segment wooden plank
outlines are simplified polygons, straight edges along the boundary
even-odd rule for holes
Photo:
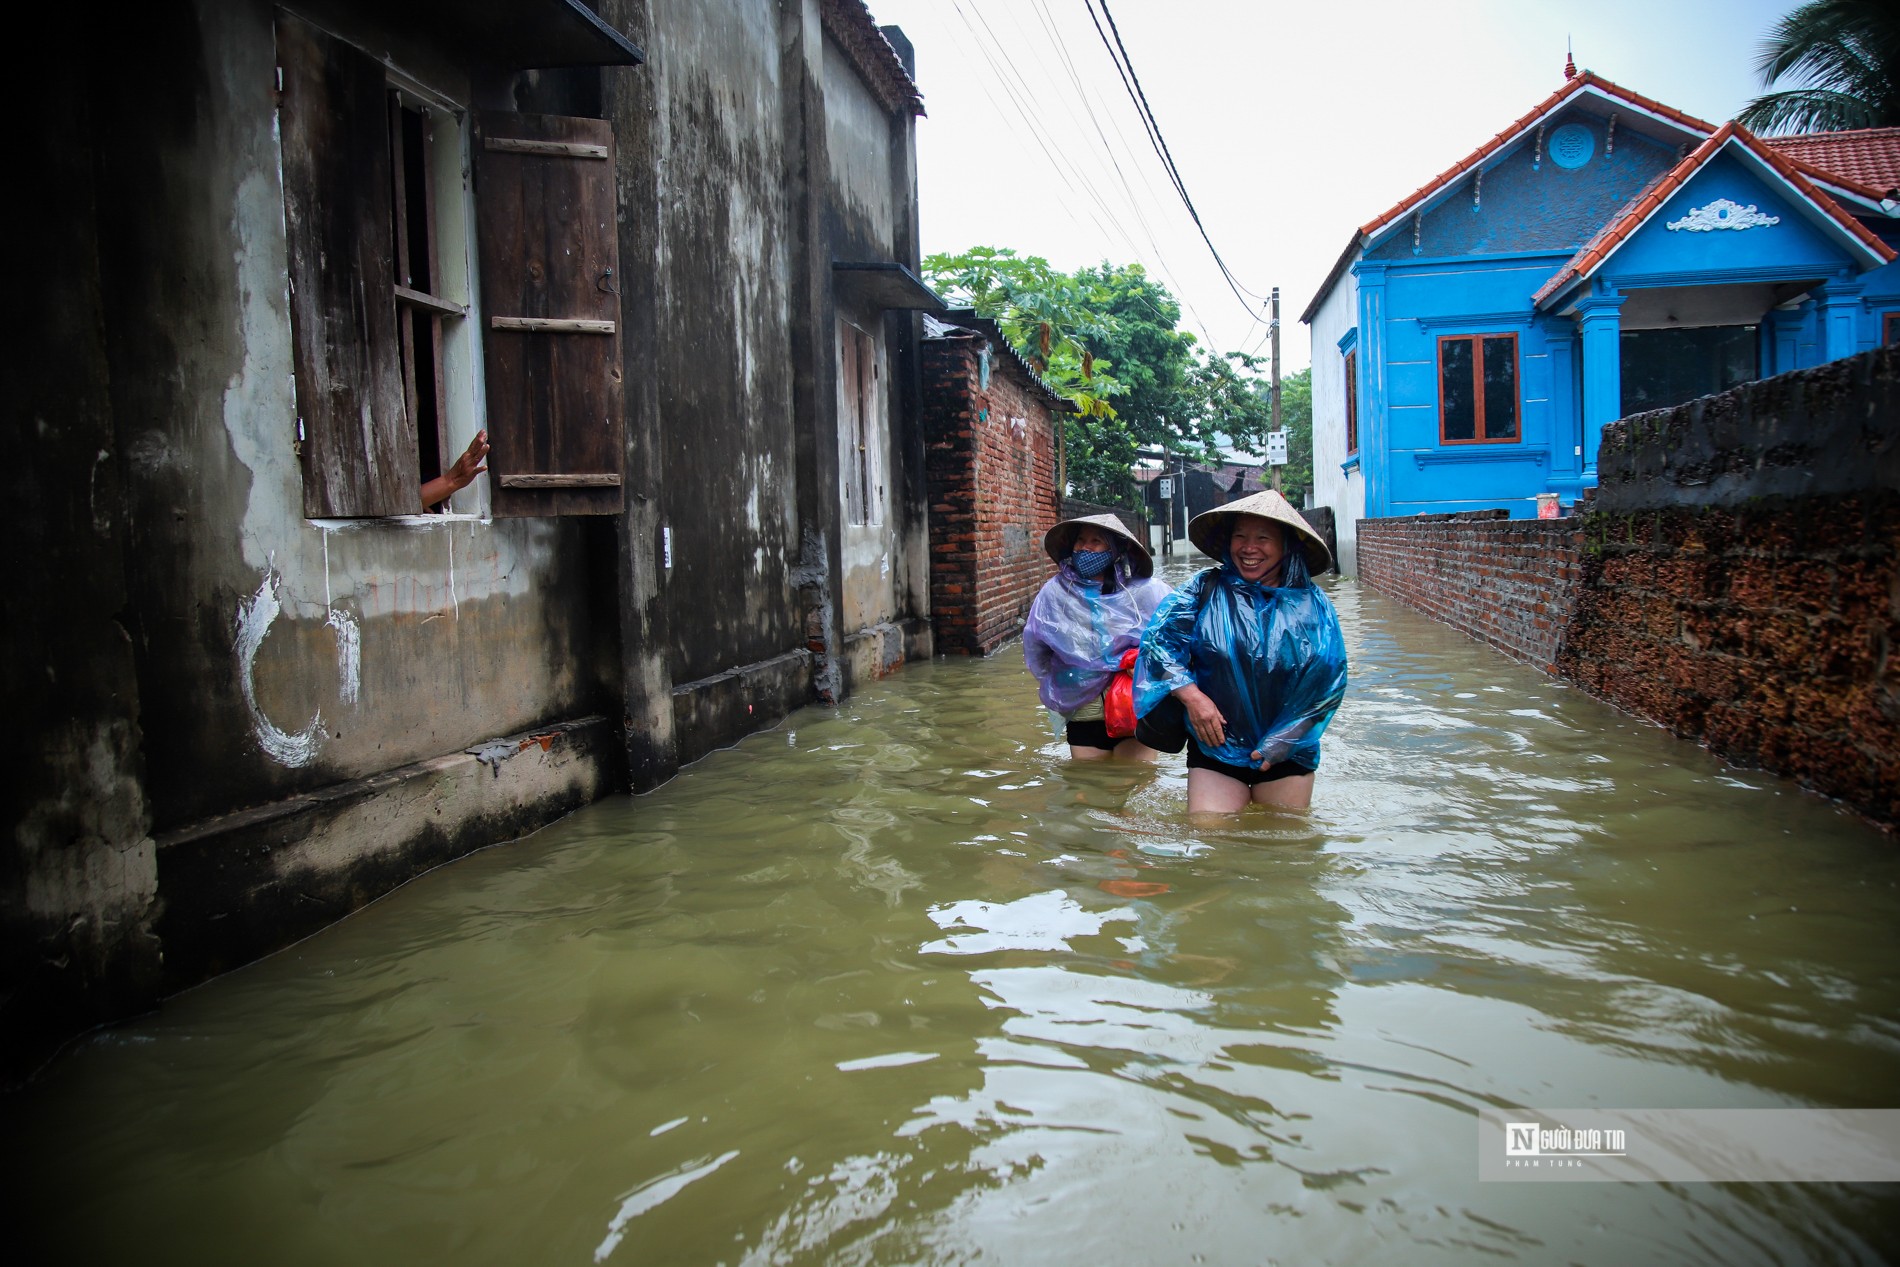
[[[621,298],[604,278],[619,275],[612,125],[601,119],[485,113],[477,118],[476,174],[478,240],[484,326],[492,507],[497,516],[619,513],[625,502],[620,484],[516,484],[509,477],[580,476],[622,471],[626,461],[622,401]],[[548,147],[592,146],[606,151],[608,162],[575,162]]]
[[[493,316],[490,320],[490,328],[494,330],[559,333],[583,333],[614,334],[617,328],[615,320],[513,317]]]
[[[417,448],[405,414],[397,313],[393,293],[395,248],[391,211],[390,121],[384,69],[366,54],[281,10],[276,15],[278,60],[283,76],[280,119],[299,452],[304,478],[304,513],[313,517],[389,515],[420,512]]]
[[[427,294],[399,284],[393,287],[393,292],[398,302],[446,316],[467,317],[467,310],[465,306]]]
[[[499,482],[502,487],[526,489],[539,488],[594,488],[619,487],[622,481],[620,474],[608,473],[543,475],[527,474],[501,476]]]
[[[562,142],[491,136],[484,138],[484,147],[491,151],[511,153],[602,159],[611,158],[611,152],[606,145],[568,143]]]

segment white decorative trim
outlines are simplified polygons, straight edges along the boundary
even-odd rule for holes
[[[1727,198],[1719,198],[1704,206],[1693,209],[1681,219],[1666,223],[1667,230],[1702,232],[1717,230],[1743,230],[1755,227],[1773,226],[1779,223],[1780,217],[1766,215],[1760,212],[1755,204],[1743,206]]]

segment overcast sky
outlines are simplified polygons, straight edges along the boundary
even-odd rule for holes
[[[1289,374],[1310,360],[1308,331],[1297,319],[1356,228],[1468,153],[1561,85],[1567,39],[1579,67],[1713,123],[1728,119],[1758,90],[1752,66],[1761,37],[1796,0],[1593,0],[1587,3],[1385,0],[1107,0],[1136,73],[1207,233],[1245,292],[1282,291],[1282,365]],[[1185,304],[1184,325],[1221,350],[1262,350],[1265,327],[1225,283],[1145,136],[1082,0],[867,0],[878,22],[901,25],[914,44],[927,117],[918,121],[922,243],[925,254],[991,244],[1045,257],[1064,270],[1100,261],[1141,262]]]

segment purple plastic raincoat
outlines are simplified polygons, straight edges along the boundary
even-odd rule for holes
[[[1153,578],[1126,579],[1126,561],[1117,561],[1121,584],[1110,593],[1083,583],[1066,560],[1038,593],[1022,633],[1025,661],[1039,683],[1039,697],[1045,706],[1067,717],[1104,694],[1126,650],[1138,647],[1148,618],[1172,591],[1166,583]]]

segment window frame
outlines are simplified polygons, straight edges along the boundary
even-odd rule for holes
[[[1348,457],[1360,452],[1357,401],[1357,352],[1356,347],[1345,352],[1343,358],[1344,405],[1345,413],[1345,451]]]
[[[881,527],[886,520],[884,435],[885,411],[881,339],[842,314],[836,317],[839,401],[840,482],[845,523],[853,527]]]
[[[1438,428],[1438,443],[1442,446],[1521,443],[1523,439],[1521,349],[1517,331],[1445,334],[1438,338],[1436,346],[1434,391],[1437,398]],[[1485,405],[1484,376],[1484,344],[1486,340],[1509,340],[1511,348],[1511,390],[1513,435],[1493,437],[1488,433]],[[1470,438],[1451,438],[1447,436],[1444,391],[1446,344],[1460,342],[1471,345],[1473,434]]]
[[[1882,314],[1881,346],[1893,346],[1900,345],[1900,309],[1887,311]]]
[[[451,391],[451,374],[468,374],[458,343],[472,336],[473,306],[450,296],[459,292],[465,299],[473,288],[466,247],[459,253],[443,250],[457,209],[450,206],[470,197],[465,184],[457,180],[450,190],[436,148],[447,144],[454,152],[456,170],[466,146],[467,111],[448,104],[404,76],[389,73],[392,220],[395,248],[392,288],[398,319],[399,355],[408,423],[417,440],[419,478],[423,484],[443,474],[481,427],[478,418],[485,395],[480,383],[468,384],[472,391]],[[461,500],[465,509],[485,509],[485,477],[478,477],[474,484],[433,507],[423,506],[423,515],[449,514]],[[409,153],[404,115],[419,117],[418,153]],[[418,220],[426,236],[419,252],[410,232],[410,219]],[[410,159],[420,174],[420,190],[409,189]],[[416,286],[418,258],[427,286]],[[430,389],[425,393],[420,377],[426,369]]]
[[[609,119],[479,111],[412,78],[356,42],[281,6],[275,10],[279,160],[283,188],[294,389],[294,446],[302,475],[302,514],[311,520],[421,519],[614,514],[623,512],[626,456],[614,137]],[[489,472],[432,509],[421,504],[422,486],[446,470],[482,430],[490,430]],[[497,280],[534,269],[542,298],[558,305],[582,298],[578,311],[542,311],[516,290],[494,295]],[[475,151],[499,120],[505,157],[534,156],[509,173]],[[537,162],[565,163],[576,156],[605,163],[568,181]],[[534,215],[529,233],[497,211],[509,193]],[[506,223],[517,232],[495,255],[496,226]],[[561,343],[578,335],[589,351],[577,356]]]

